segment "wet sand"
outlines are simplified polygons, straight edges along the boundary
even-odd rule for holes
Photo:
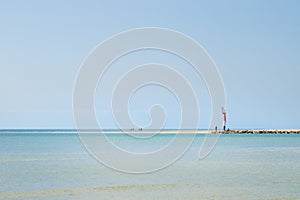
[[[209,186],[204,187],[198,184],[149,184],[147,185],[139,185],[117,186],[108,186],[85,188],[58,189],[37,191],[24,192],[8,193],[0,193],[0,199],[43,199],[52,200],[85,199],[95,200],[98,199],[110,200],[112,199],[116,200],[120,199],[153,199],[161,200],[168,199],[185,199],[196,200],[201,199],[205,200],[218,199],[223,200],[230,199],[257,199],[248,192],[247,188],[237,190],[233,187],[228,187],[221,191],[217,187]],[[273,198],[276,199],[295,199],[282,197],[280,198]],[[258,199],[271,199],[267,197]]]

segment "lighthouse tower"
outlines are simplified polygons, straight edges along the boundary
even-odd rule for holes
[[[226,112],[224,108],[225,107],[222,107],[223,121],[223,129],[225,132],[226,128]]]

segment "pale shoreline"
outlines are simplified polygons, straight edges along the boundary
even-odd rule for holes
[[[179,129],[175,129],[153,130],[128,130],[124,131],[120,130],[101,130],[103,131],[95,130],[85,130],[65,129],[11,129],[0,129],[0,135],[3,134],[78,134],[76,133],[83,134],[300,134],[300,129],[258,129],[230,130],[226,131],[220,130],[199,130]]]

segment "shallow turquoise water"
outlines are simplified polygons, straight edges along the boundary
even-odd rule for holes
[[[0,193],[11,193],[50,190],[48,189],[84,188],[106,186],[159,184],[196,184],[203,190],[210,189],[212,196],[222,196],[223,194],[232,199],[236,198],[251,199],[300,198],[300,135],[222,135],[213,151],[204,160],[199,160],[197,156],[204,135],[197,135],[191,147],[179,160],[170,166],[157,172],[139,175],[127,174],[113,170],[101,164],[89,155],[76,134],[23,134],[9,133],[0,135]],[[168,143],[175,135],[159,135],[152,139],[141,143],[127,136],[121,135],[112,135],[108,137],[116,144],[135,151],[143,151],[158,148]],[[179,137],[192,137],[187,134]],[[47,195],[42,198],[47,200]]]

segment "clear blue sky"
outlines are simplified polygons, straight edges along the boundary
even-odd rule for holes
[[[0,128],[74,128],[72,112],[72,94],[74,82],[81,63],[96,45],[110,36],[132,28],[145,27],[162,27],[177,30],[190,36],[204,46],[217,65],[222,75],[226,89],[227,97],[228,125],[232,128],[300,128],[300,92],[299,88],[300,66],[300,1],[263,1],[257,0],[239,1],[101,1],[1,1],[0,14],[0,113]],[[143,101],[132,107],[132,115],[143,124],[145,115],[139,116],[139,112],[148,102]],[[176,120],[171,112],[168,127],[175,127]],[[104,115],[108,111],[103,106],[99,105],[96,110]],[[104,122],[106,128],[114,128],[112,121],[108,120]],[[202,117],[205,125],[208,112],[204,109]],[[162,92],[161,98],[167,100],[169,96]],[[141,95],[140,100],[152,97]],[[157,102],[153,97],[152,102]],[[201,128],[207,128],[204,124]]]

